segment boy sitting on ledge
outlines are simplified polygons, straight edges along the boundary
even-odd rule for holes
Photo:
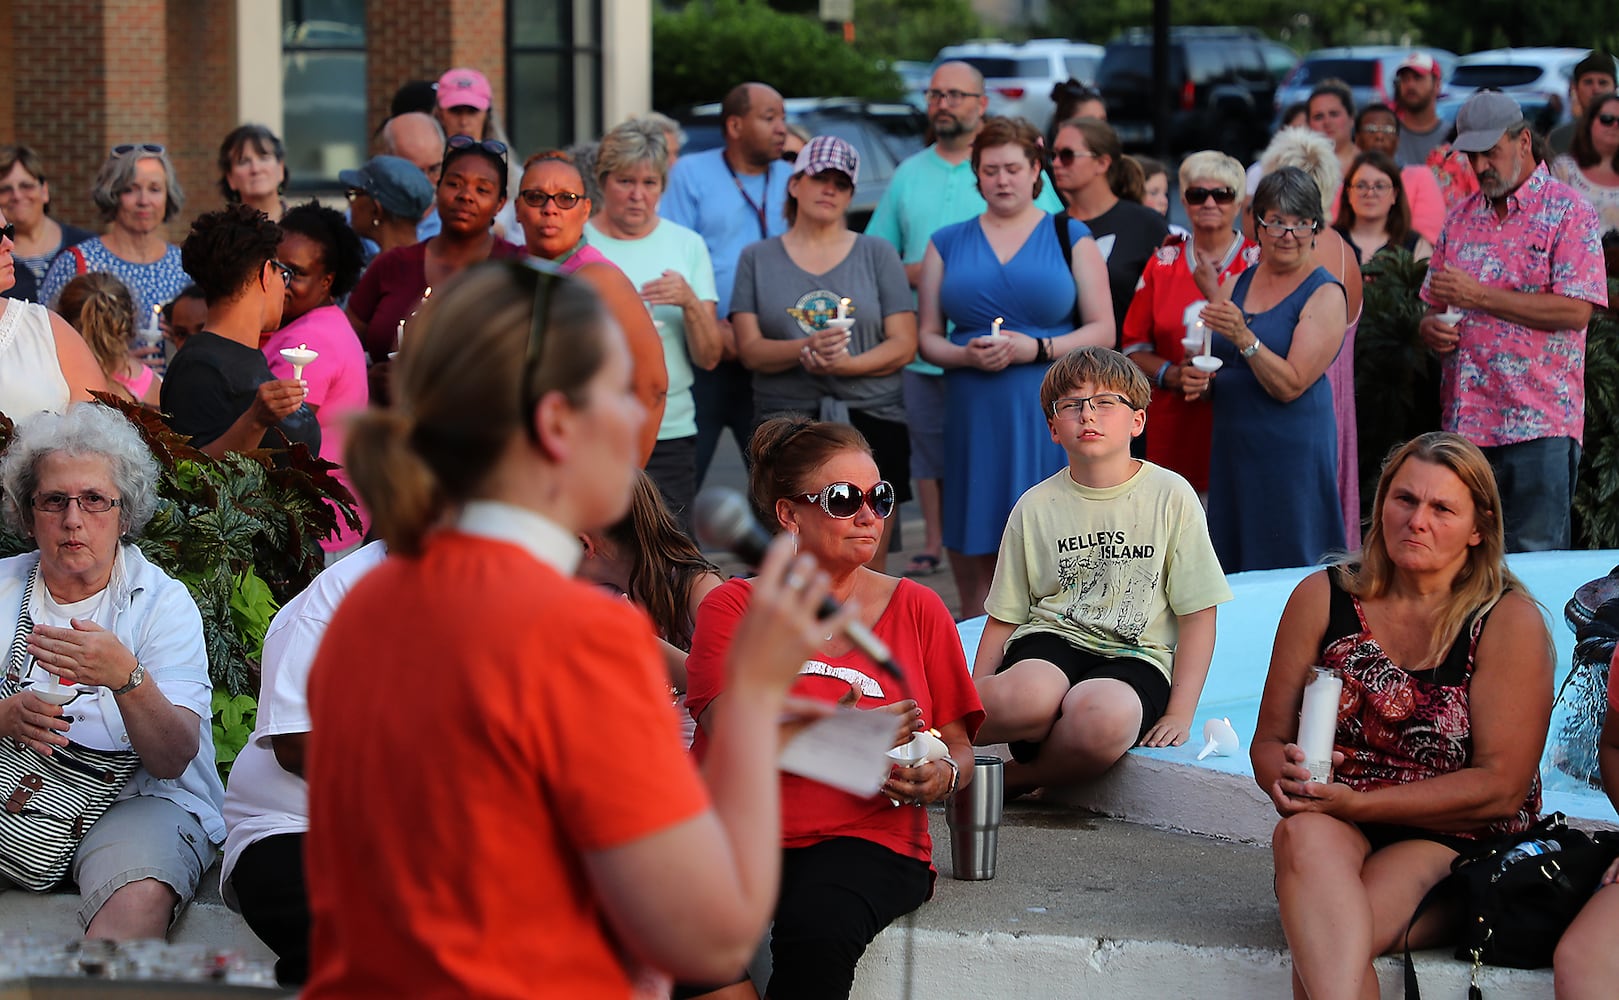
[[[1232,597],[1212,547],[1206,520],[1193,488],[1179,474],[1130,456],[1130,440],[1143,432],[1151,385],[1138,367],[1113,350],[1088,346],[1071,352],[1052,365],[1041,386],[1041,401],[1053,437],[1069,456],[1069,467],[1026,491],[1009,516],[986,606],[988,616],[972,670],[987,717],[975,740],[980,745],[1009,742],[1014,761],[1006,770],[1007,798],[1049,785],[1072,783],[1100,775],[1135,745],[1176,746],[1186,742],[1214,648],[1216,606]]]

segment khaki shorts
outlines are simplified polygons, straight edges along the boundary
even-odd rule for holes
[[[124,886],[143,879],[155,879],[170,887],[180,897],[168,921],[170,927],[192,898],[202,877],[217,855],[199,820],[174,802],[151,796],[137,796],[116,802],[88,832],[75,854],[68,875],[79,888],[82,902],[77,915],[85,928],[112,894]]]

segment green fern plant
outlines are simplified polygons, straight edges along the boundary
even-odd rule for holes
[[[190,445],[154,412],[109,394],[97,393],[99,402],[119,410],[141,433],[160,469],[156,512],[137,543],[147,558],[187,586],[201,614],[215,707],[216,758],[223,778],[244,740],[255,713],[259,663],[266,629],[277,608],[306,587],[324,565],[319,540],[332,532],[340,515],[355,530],[361,528],[353,496],[330,473],[336,466],[312,454],[301,442],[289,448],[232,453],[217,462]],[[0,528],[0,558],[33,550],[33,541]],[[8,447],[13,435],[13,422],[0,413],[0,454]]]
[[[1619,548],[1619,279],[1608,279],[1608,307],[1596,310],[1588,327],[1585,360],[1585,413],[1584,448],[1573,499],[1574,545],[1584,548]]]

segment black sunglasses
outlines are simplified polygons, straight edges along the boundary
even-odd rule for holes
[[[1071,148],[1064,147],[1055,149],[1052,154],[1054,162],[1058,162],[1065,166],[1071,166],[1077,159],[1088,158],[1097,158],[1100,154],[1087,151],[1081,151]]]
[[[892,515],[896,502],[894,487],[884,479],[865,491],[849,482],[832,483],[816,493],[793,495],[790,500],[818,505],[826,514],[839,519],[851,519],[857,515],[862,504],[867,504],[878,518],[885,519]]]
[[[16,227],[14,223],[10,223],[0,228],[0,239],[9,240],[15,242],[16,232]]]
[[[1185,190],[1185,199],[1189,205],[1201,205],[1211,198],[1219,205],[1227,205],[1233,203],[1236,198],[1236,192],[1228,187],[1211,188],[1193,187]]]
[[[167,151],[163,145],[152,143],[145,143],[141,144],[120,144],[112,147],[111,156],[122,156],[138,151],[154,155],[162,155]]]
[[[518,269],[518,273],[533,275],[536,282],[531,322],[520,383],[521,417],[531,438],[535,435],[533,416],[534,407],[539,403],[539,397],[530,389],[542,364],[546,333],[551,323],[550,313],[553,291],[562,279],[562,272],[550,261],[529,257],[509,261],[509,266]]]
[[[1619,125],[1619,115],[1605,114],[1599,114],[1595,119],[1601,124],[1608,127]]]
[[[478,140],[466,135],[454,135],[447,140],[445,160],[451,152],[474,149],[478,149],[490,154],[499,158],[503,164],[507,162],[508,146],[497,140],[490,139]]]

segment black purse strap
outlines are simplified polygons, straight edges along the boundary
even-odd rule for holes
[[[19,684],[23,676],[23,667],[26,660],[26,646],[28,637],[34,629],[34,623],[29,612],[33,593],[39,574],[39,566],[37,563],[30,574],[23,594],[17,626],[6,667],[5,680],[14,684]]]
[[[1072,274],[1073,260],[1073,249],[1070,234],[1070,217],[1066,211],[1059,211],[1052,216],[1060,247],[1066,267],[1070,275]],[[1076,295],[1076,302],[1071,314],[1070,329],[1076,329],[1080,326],[1081,316]]]

